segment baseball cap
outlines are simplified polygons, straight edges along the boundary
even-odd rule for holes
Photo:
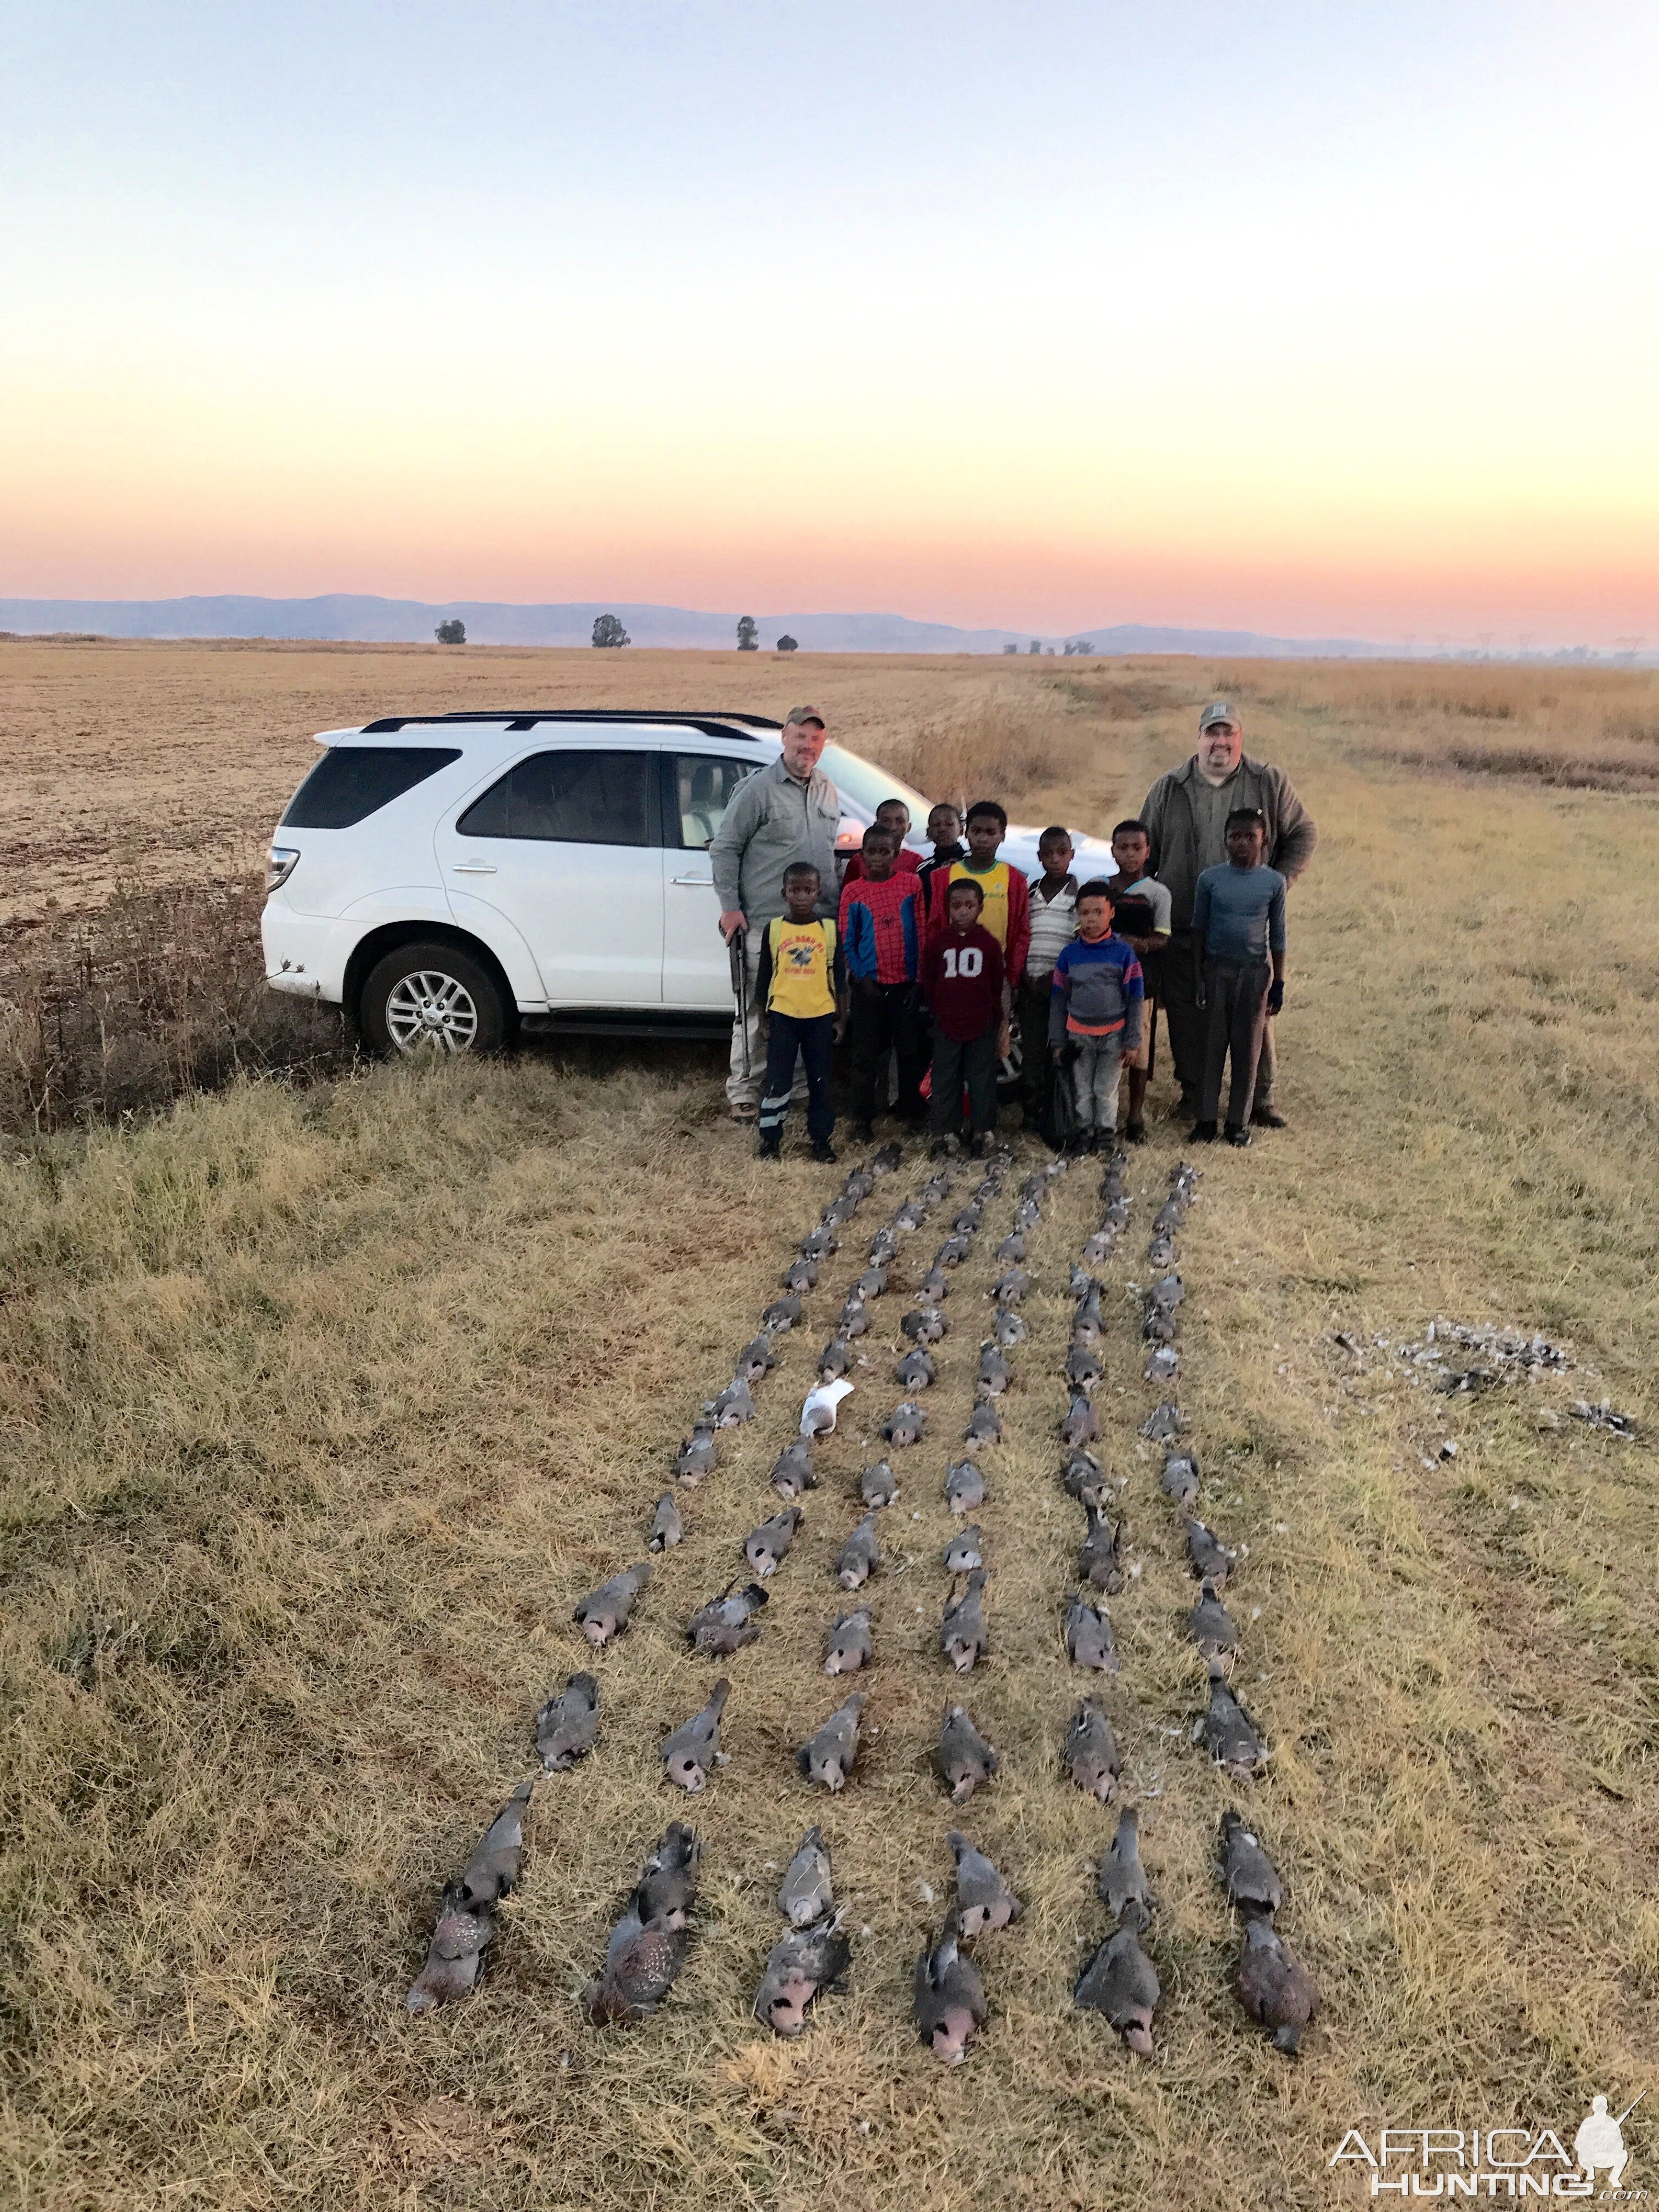
[[[816,708],[806,705],[793,708],[786,718],[785,726],[816,723],[821,729],[826,726],[824,719]]]
[[[1211,701],[1203,709],[1200,716],[1199,731],[1200,736],[1212,727],[1224,722],[1239,727],[1239,719],[1227,701],[1218,699]]]

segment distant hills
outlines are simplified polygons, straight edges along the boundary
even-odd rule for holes
[[[330,594],[299,600],[224,594],[149,600],[0,599],[0,630],[33,635],[76,631],[118,638],[257,638],[377,642],[430,642],[439,621],[460,619],[470,644],[586,647],[598,614],[615,613],[635,646],[664,648],[734,649],[738,614],[618,602],[520,605],[464,601],[434,604],[356,594]],[[1291,639],[1245,631],[1104,623],[1059,635],[1002,629],[967,629],[891,614],[818,612],[757,615],[763,650],[787,633],[807,653],[997,653],[1011,644],[1026,652],[1035,634],[1042,648],[1085,638],[1100,655],[1192,653],[1282,658],[1396,655],[1399,650],[1350,638]]]

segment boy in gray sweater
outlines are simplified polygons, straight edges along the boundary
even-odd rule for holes
[[[1228,863],[1203,871],[1195,884],[1191,923],[1203,957],[1199,1001],[1208,1018],[1198,1121],[1190,1133],[1193,1142],[1216,1139],[1223,1068],[1231,1057],[1231,1081],[1225,1131],[1227,1142],[1239,1147],[1249,1145],[1251,1109],[1267,1018],[1282,1007],[1285,950],[1285,877],[1262,863],[1267,825],[1259,809],[1233,810],[1224,824]]]

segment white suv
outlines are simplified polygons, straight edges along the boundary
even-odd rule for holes
[[[614,1034],[704,1033],[730,1023],[732,1007],[728,955],[720,937],[708,846],[738,783],[779,755],[779,724],[751,714],[581,710],[393,717],[318,736],[325,751],[290,801],[270,848],[262,931],[268,981],[274,988],[343,1004],[371,1048],[381,1053],[499,1048],[520,1024]],[[910,808],[918,847],[930,801],[874,765],[830,744],[821,763],[842,796],[841,851],[852,853],[882,798],[900,797]],[[1012,828],[1003,856],[1036,872],[1036,831]],[[1079,872],[1111,873],[1109,848],[1079,837]]]

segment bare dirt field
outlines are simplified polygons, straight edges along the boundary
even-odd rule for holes
[[[877,1224],[926,1172],[882,1182],[599,1669],[599,1747],[537,1788],[522,1879],[480,1995],[411,2021],[404,1996],[442,1883],[532,1764],[537,1704],[584,1662],[574,1599],[640,1552],[691,1413],[725,1380],[801,1234],[841,1180],[799,1157],[765,1172],[720,1115],[717,1055],[545,1048],[499,1064],[238,1083],[155,1115],[33,1132],[21,1123],[0,1158],[0,2201],[27,2207],[1165,2208],[1358,2203],[1364,2179],[1326,2162],[1350,2126],[1553,2127],[1569,2142],[1594,2093],[1632,2099],[1659,2045],[1659,1510],[1650,1381],[1658,1273],[1659,684],[1651,676],[1308,664],[1228,665],[0,644],[0,695],[23,763],[3,799],[8,899],[41,959],[94,927],[101,901],[134,868],[155,885],[223,868],[267,836],[312,754],[309,732],[371,713],[437,704],[726,704],[780,712],[800,696],[913,781],[1000,790],[1023,817],[1104,830],[1188,748],[1196,703],[1217,688],[1242,702],[1249,750],[1290,769],[1322,831],[1291,908],[1290,994],[1280,1027],[1290,1127],[1206,1158],[1182,1242],[1182,1399],[1208,1520],[1247,1547],[1227,1601],[1244,1631],[1235,1684],[1273,1746],[1265,1778],[1225,1786],[1191,1739],[1203,1663],[1179,1632],[1193,1587],[1139,1432],[1152,1400],[1130,1291],[1182,1134],[1162,1078],[1107,1284],[1099,1451],[1127,1481],[1121,1671],[1106,1682],[1158,1906],[1146,1941],[1164,1984],[1151,2063],[1070,2001],[1075,1975],[1105,1929],[1091,1873],[1115,1816],[1080,1796],[1060,1764],[1067,1718],[1085,1686],[1065,1660],[1060,1618],[1082,1516],[1057,1482],[1067,1271],[1098,1213],[1097,1174],[1060,1177],[1033,1242],[1006,1437],[987,1459],[989,1654],[959,1683],[937,1650],[948,1526],[939,1486],[970,1401],[994,1246],[1017,1173],[957,1276],[927,1439],[884,1521],[870,1729],[858,1778],[834,1802],[806,1790],[792,1747],[839,1699],[817,1668],[899,1322],[939,1226],[910,1241],[862,1346],[867,1359],[759,1639],[728,1667],[730,1762],[691,1810],[705,1839],[689,1965],[658,2017],[635,2031],[592,2029],[575,1995],[654,1836],[684,1810],[655,1747],[707,1693],[682,1624],[738,1567],[742,1534],[775,1504],[766,1476]],[[820,1819],[858,1935],[846,1994],[795,2045],[774,2042],[747,2009],[776,1923],[774,1873]],[[923,1929],[938,1927],[959,1821],[1027,1902],[1012,1929],[981,1941],[990,2014],[959,2069],[915,2042],[909,1978]],[[1285,1877],[1285,1929],[1324,2000],[1300,2059],[1285,2060],[1231,1990],[1237,1931],[1213,1876],[1216,1826],[1241,1803]],[[1515,1325],[1567,1346],[1572,1364],[1437,1393],[1403,1348],[1433,1321]],[[965,1811],[927,1763],[945,1697],[962,1694],[1005,1762]],[[1569,1409],[1607,1397],[1638,1425],[1618,1438]],[[1642,2106],[1626,2131],[1650,2185],[1659,2131]]]

